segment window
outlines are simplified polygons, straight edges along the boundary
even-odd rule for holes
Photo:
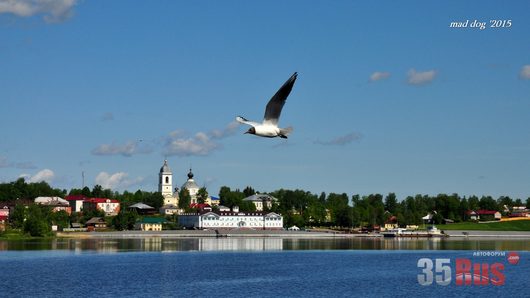
[[[170,177],[166,176],[165,183],[168,184],[169,182],[169,178]]]

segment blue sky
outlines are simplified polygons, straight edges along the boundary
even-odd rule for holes
[[[530,197],[530,38],[530,2],[521,1],[500,4],[496,1],[395,2],[319,1],[96,1],[0,0],[0,181],[7,182],[24,176],[30,181],[43,180],[58,188],[81,188],[83,171],[87,187],[99,184],[119,191],[156,190],[158,172],[166,157],[174,173],[175,186],[181,186],[191,165],[198,183],[216,195],[221,185],[243,189],[247,184],[264,193],[282,188],[355,194],[396,192],[399,199],[416,194],[506,195],[523,199]],[[267,101],[295,70],[300,74],[283,110],[279,125],[295,127],[289,140],[259,138],[242,134],[248,128],[233,124],[236,115],[260,121]],[[512,20],[510,28],[450,28],[451,21],[487,22],[491,20]]]

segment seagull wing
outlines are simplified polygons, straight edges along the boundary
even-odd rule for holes
[[[266,108],[263,123],[266,124],[277,125],[281,112],[286,100],[292,89],[294,84],[297,77],[297,73],[295,72],[282,86],[270,100],[267,105]]]
[[[260,125],[259,123],[247,120],[246,118],[239,116],[237,116],[236,119],[237,122],[255,127],[255,126]]]

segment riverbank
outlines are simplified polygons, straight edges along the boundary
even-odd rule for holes
[[[213,238],[236,237],[261,238],[267,237],[282,238],[373,238],[382,237],[382,234],[351,234],[327,232],[289,231],[279,230],[281,231],[245,230],[233,230],[219,231],[209,230],[205,231],[201,230],[171,230],[167,231],[123,231],[101,232],[58,232],[56,237],[63,238],[119,238],[123,239],[146,238],[154,237],[157,238]],[[451,238],[480,238],[525,239],[530,239],[530,231],[490,231],[468,230],[448,230],[443,233]]]
[[[237,237],[266,237],[289,238],[328,238],[361,237],[373,237],[373,234],[347,234],[336,232],[319,232],[297,231],[273,230],[187,230],[168,230],[166,231],[122,231],[100,232],[58,232],[56,237],[67,238],[144,238],[148,237],[171,238],[198,238],[206,237],[210,238]]]
[[[450,237],[455,238],[463,238],[474,237],[490,238],[513,239],[530,239],[530,231],[492,231],[470,230],[444,230],[444,233]]]

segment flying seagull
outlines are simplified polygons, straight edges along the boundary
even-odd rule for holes
[[[292,132],[292,127],[284,128],[279,128],[278,123],[281,112],[286,100],[292,89],[297,77],[296,71],[282,86],[270,100],[267,105],[265,111],[263,122],[261,123],[250,121],[241,116],[235,117],[237,122],[252,126],[245,133],[257,135],[257,136],[273,138],[274,137],[287,138],[288,134]]]

